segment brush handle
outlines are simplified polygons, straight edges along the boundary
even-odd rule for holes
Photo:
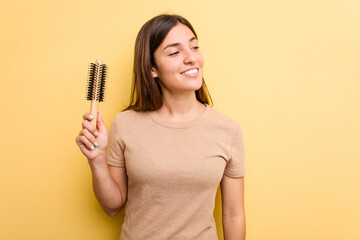
[[[90,114],[94,117],[90,122],[96,129],[97,127],[96,125],[97,121],[97,113],[98,109],[99,101],[95,100],[92,100],[91,103]]]

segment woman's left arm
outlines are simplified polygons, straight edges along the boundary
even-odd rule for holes
[[[224,235],[224,240],[245,240],[246,226],[245,222],[244,199],[244,177],[236,178],[231,178],[225,175],[224,175],[222,180],[220,184],[222,201],[222,220]]]

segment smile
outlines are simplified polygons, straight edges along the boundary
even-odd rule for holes
[[[185,75],[191,75],[189,76],[197,75],[197,74],[199,70],[198,68],[192,68],[194,69],[190,69],[180,73],[180,74]]]

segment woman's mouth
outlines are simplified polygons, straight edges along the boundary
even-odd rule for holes
[[[182,75],[188,76],[190,77],[194,77],[198,76],[199,70],[198,68],[194,68],[190,69],[180,73]]]

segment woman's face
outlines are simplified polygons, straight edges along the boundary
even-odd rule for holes
[[[203,65],[203,57],[199,49],[197,40],[191,30],[186,25],[178,24],[172,28],[162,43],[157,49],[154,54],[155,61],[157,66],[152,68],[152,74],[154,78],[158,77],[163,89],[164,88],[171,92],[177,91],[175,92],[194,91],[202,87]]]

